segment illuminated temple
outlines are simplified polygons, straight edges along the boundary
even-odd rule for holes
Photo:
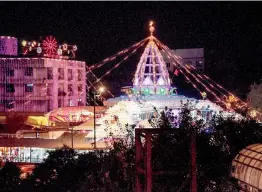
[[[190,102],[195,106],[192,114],[206,120],[210,119],[214,114],[224,110],[219,106],[206,99],[198,100],[177,94],[176,88],[172,85],[166,65],[158,48],[158,40],[153,36],[154,28],[151,23],[150,28],[151,35],[146,40],[148,41],[137,67],[133,81],[133,86],[125,89],[126,95],[109,99],[104,102],[104,106],[86,106],[86,89],[87,83],[85,62],[74,60],[77,46],[64,44],[58,45],[54,38],[49,37],[42,42],[31,41],[33,42],[22,41],[24,58],[17,57],[17,50],[12,50],[9,46],[10,38],[2,37],[3,47],[7,47],[0,54],[7,57],[0,58],[1,76],[1,85],[0,89],[1,103],[0,107],[1,111],[0,118],[1,127],[0,142],[0,156],[3,160],[7,159],[22,162],[39,162],[46,156],[46,150],[54,149],[66,145],[78,150],[93,150],[95,141],[97,149],[104,149],[112,145],[108,136],[110,131],[117,137],[123,137],[123,128],[127,125],[139,128],[150,128],[151,126],[147,120],[153,117],[154,108],[159,112],[165,110],[166,106],[171,111],[173,116],[177,117],[183,104]],[[15,39],[11,38],[12,48],[16,44]],[[96,137],[94,141],[94,127],[96,131]],[[232,113],[223,112],[227,115]]]

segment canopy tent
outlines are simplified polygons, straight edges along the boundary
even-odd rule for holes
[[[40,128],[42,126],[48,126],[48,122],[49,122],[47,117],[43,116],[29,116],[25,122],[25,124],[30,126]]]

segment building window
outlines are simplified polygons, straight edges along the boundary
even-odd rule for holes
[[[79,98],[78,101],[78,106],[83,106],[83,103],[81,98]]]
[[[58,99],[58,108],[62,107],[63,102],[62,99]]]
[[[52,96],[52,84],[48,84],[47,87],[47,96]]]
[[[58,68],[58,80],[64,80],[64,68]]]
[[[68,80],[70,80],[68,81],[73,80],[73,70],[72,69],[68,69]]]
[[[77,70],[78,72],[77,76],[78,74],[78,81],[82,81],[83,77],[83,75],[82,70]]]
[[[33,92],[33,84],[25,84],[25,92]]]
[[[11,69],[7,68],[6,73],[7,76],[14,76],[14,69]]]
[[[170,68],[170,63],[166,63],[167,68]]]
[[[31,67],[26,67],[25,70],[25,76],[33,76],[33,68]]]
[[[53,68],[49,67],[47,69],[47,79],[50,79],[48,80],[53,79]]]
[[[72,96],[73,94],[73,85],[72,84],[68,84],[68,92],[69,96]]]
[[[6,92],[13,92],[11,93],[15,92],[15,88],[14,84],[7,84],[6,87]]]
[[[73,106],[73,102],[70,98],[68,101],[68,106]]]
[[[64,84],[62,83],[61,82],[58,86],[58,96],[65,96],[66,94],[64,91]]]
[[[9,109],[15,108],[14,107],[14,101],[7,101],[7,103],[6,107]]]
[[[83,90],[83,86],[84,85],[80,84],[78,86],[78,92],[82,92]]]

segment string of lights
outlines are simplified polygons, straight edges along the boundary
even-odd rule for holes
[[[167,48],[168,47],[164,47],[162,43],[159,41],[160,44],[162,48],[171,58],[175,60],[176,61],[171,63],[175,66],[176,66],[177,69],[179,69],[180,73],[182,71],[180,67],[180,70],[178,67],[178,65],[182,67],[185,71],[186,72],[194,78],[198,83],[204,87],[205,91],[206,91],[211,94],[215,97],[217,101],[221,102],[226,105],[227,104],[223,101],[211,90],[203,83],[202,83],[200,79],[193,74],[184,66],[183,65],[180,61],[177,60],[175,56],[173,56]],[[184,75],[185,75],[185,73],[181,73]],[[193,85],[191,81],[189,82]],[[194,87],[196,87],[195,85]],[[201,94],[202,96],[202,93]]]
[[[107,63],[112,61],[116,59],[117,57],[121,56],[126,53],[130,51],[134,48],[141,46],[141,44],[142,44],[147,40],[149,39],[147,38],[144,39],[134,44],[129,47],[124,49],[109,57],[108,57],[102,61],[98,63],[94,64],[89,67],[90,71],[92,71],[93,70],[101,67]]]
[[[201,79],[206,81],[211,88],[215,89],[219,92],[225,97],[228,98],[228,96],[223,93],[223,92],[218,89],[219,88],[224,91],[228,93],[231,97],[236,98],[233,100],[237,100],[241,102],[243,106],[247,106],[247,103],[246,103],[229,91],[223,87],[206,75],[204,74],[202,75],[197,73],[197,72],[196,68],[193,66],[189,66],[189,68],[193,73],[193,71],[196,72],[198,77],[201,78]],[[183,59],[179,56],[174,55],[176,54],[172,54],[175,59],[181,64],[181,62],[179,62],[179,58],[181,60]],[[170,49],[168,47],[158,40],[157,40],[164,47],[170,51]],[[215,87],[216,86],[218,87]]]
[[[113,67],[110,69],[103,75],[99,78],[93,83],[91,84],[94,85],[96,83],[101,81],[101,79],[108,75],[115,69],[119,67],[120,65],[121,64],[126,60],[138,50],[143,44],[142,44],[139,46],[128,55],[125,57]]]
[[[89,69],[89,68],[90,67],[86,66],[87,71],[88,71],[92,74],[95,79],[98,80],[97,76],[90,70]],[[110,96],[114,97],[114,96],[107,88],[106,90],[110,95]],[[103,83],[100,81],[99,80],[100,85],[104,87],[105,87]],[[90,81],[90,86],[93,86],[94,88],[94,86]]]

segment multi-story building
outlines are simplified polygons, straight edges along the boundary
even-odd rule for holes
[[[1,51],[2,55],[8,55],[5,53],[9,53],[8,57],[0,57],[0,111],[31,112],[48,112],[54,109],[65,106],[81,106],[86,104],[86,74],[85,62],[73,60],[38,57],[34,58],[17,58],[17,49],[11,53],[6,51],[10,44],[6,41],[10,39],[5,40],[3,37],[5,43],[2,47]]]
[[[176,55],[181,57],[184,65],[188,65],[187,64],[194,66],[197,70],[202,71],[204,71],[204,49],[202,48],[192,48],[190,49],[181,49],[171,50],[172,53]],[[173,72],[174,70],[174,65],[172,65],[172,58],[168,58],[166,53],[162,51],[163,58],[166,63],[168,70]]]

